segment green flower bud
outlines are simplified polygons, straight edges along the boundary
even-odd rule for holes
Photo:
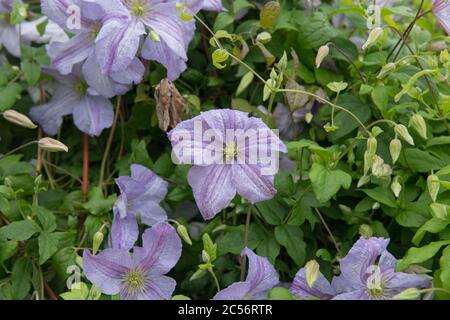
[[[196,280],[199,279],[205,275],[207,271],[204,269],[199,269],[190,277],[190,281]]]
[[[264,44],[265,44],[271,41],[272,39],[271,33],[263,31],[265,32],[263,32],[259,33],[256,38],[256,40]]]
[[[320,66],[325,58],[329,55],[329,51],[330,51],[328,46],[321,46],[318,51],[315,61],[316,65],[316,68],[320,68]]]
[[[372,135],[375,137],[376,137],[382,133],[384,132],[380,127],[376,126],[374,126],[371,131],[372,131]]]
[[[380,27],[377,27],[373,29],[372,30],[369,34],[368,38],[366,42],[362,47],[363,50],[365,50],[374,45],[382,38],[384,34],[384,30]]]
[[[365,238],[366,239],[368,239],[372,237],[373,235],[373,231],[372,229],[369,225],[365,224],[361,224],[359,228],[359,234]]]
[[[95,233],[93,239],[93,245],[92,249],[94,256],[98,251],[104,239],[104,234],[100,231],[99,231]]]
[[[394,178],[392,183],[391,185],[391,189],[394,194],[396,198],[398,198],[402,190],[402,187],[398,180],[399,180],[398,176]]]
[[[191,240],[187,229],[184,225],[180,224],[178,224],[177,228],[177,232],[180,236],[187,244],[192,245],[192,241]]]
[[[400,140],[396,138],[391,141],[389,149],[390,149],[390,153],[393,163],[395,164],[399,158],[402,148],[402,144]]]
[[[409,288],[405,290],[398,294],[393,297],[394,300],[414,300],[419,298],[420,296],[420,290],[416,288]]]
[[[432,211],[432,215],[438,219],[447,220],[448,216],[448,207],[446,204],[436,203],[432,203],[430,206],[430,207]]]
[[[380,203],[379,202],[375,202],[372,206],[372,210],[378,210],[380,207]]]
[[[397,124],[394,128],[395,133],[398,135],[408,143],[414,146],[414,141],[408,130],[405,126],[401,124]]]
[[[439,192],[440,186],[440,182],[439,177],[433,174],[427,178],[427,183],[428,191],[433,202],[436,202],[437,197]]]
[[[211,261],[211,259],[208,253],[204,250],[202,250],[202,261],[205,263],[210,263]]]
[[[358,182],[357,187],[358,188],[359,188],[366,184],[370,181],[370,177],[366,175],[365,175],[361,177]]]
[[[372,155],[375,155],[377,150],[377,139],[373,137],[369,137],[367,141],[367,152]]]
[[[309,112],[305,115],[305,119],[306,123],[310,124],[312,121],[314,116],[313,115],[311,112]]]
[[[383,67],[380,72],[377,76],[377,79],[382,79],[387,75],[395,70],[396,66],[396,64],[391,62],[392,63],[389,63],[384,66]]]
[[[427,139],[427,126],[425,121],[423,117],[419,114],[414,114],[411,118],[409,124],[409,126],[415,129],[419,134],[419,135],[425,139]]]
[[[312,288],[318,279],[319,274],[319,270],[320,266],[315,260],[310,260],[312,261],[307,262],[305,266],[306,270],[305,274],[306,276],[306,280],[309,287]]]
[[[447,49],[442,51],[441,52],[439,58],[441,63],[444,64],[450,62],[450,55]]]
[[[374,154],[370,154],[367,150],[364,154],[364,175],[368,175],[367,174],[372,166],[374,162]]]
[[[4,119],[10,122],[15,124],[26,128],[33,129],[37,128],[37,125],[32,122],[28,117],[16,111],[12,110],[8,110],[3,113],[3,115]]]

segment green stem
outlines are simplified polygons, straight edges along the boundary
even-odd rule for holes
[[[221,290],[219,282],[217,276],[215,274],[214,270],[210,269],[208,269],[209,272],[213,278],[216,286],[217,291],[219,292]]]
[[[246,248],[248,244],[249,231],[250,221],[251,221],[252,205],[250,204],[247,212],[246,221],[244,232],[244,248]],[[247,259],[244,255],[241,260],[241,281],[244,281],[245,277],[246,266],[247,262]]]
[[[0,159],[2,159],[10,155],[14,154],[14,153],[23,149],[31,145],[36,144],[39,142],[37,141],[31,141],[16,148],[1,156],[0,155]]]

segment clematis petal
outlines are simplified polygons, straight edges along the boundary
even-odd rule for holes
[[[182,246],[181,241],[175,229],[169,223],[159,223],[145,231],[142,237],[143,241],[143,245],[142,248],[134,248],[134,256],[139,266],[148,271],[152,275],[162,275],[167,273],[175,266],[181,255]]]
[[[394,270],[396,266],[397,262],[397,259],[390,253],[386,250],[384,250],[381,255],[379,263],[379,265],[382,271],[391,269]]]
[[[238,195],[239,194],[248,200],[252,203],[258,202],[271,199],[276,194],[276,190],[274,186],[274,176],[264,175],[261,172],[261,168],[256,165],[237,164],[233,166],[234,172],[234,180],[236,187]]]
[[[450,35],[450,3],[446,0],[433,0],[432,5],[432,9],[435,16],[438,21],[442,26],[444,28],[448,35]]]
[[[246,297],[250,291],[250,284],[247,282],[237,282],[218,292],[213,298],[213,300],[242,300],[245,298],[249,298],[247,297]]]
[[[109,128],[112,124],[114,115],[112,103],[107,99],[100,96],[86,96],[78,106],[74,106],[73,112],[74,122],[78,129],[92,136],[99,136],[105,128]]]
[[[155,201],[160,201],[164,199],[167,193],[168,183],[163,179],[147,168],[141,165],[137,164],[133,164],[131,167],[131,176],[134,180],[139,182],[143,185],[145,185],[145,194],[151,195]]]
[[[62,123],[63,117],[64,116],[71,114],[75,106],[78,106],[81,102],[80,98],[76,95],[70,87],[60,85],[55,86],[55,94],[48,104],[32,107],[29,114],[33,120],[39,124],[48,135],[56,135]]]
[[[266,257],[262,257],[257,255],[251,250],[248,248],[244,248],[242,255],[247,256],[249,265],[248,272],[246,280],[250,285],[250,293],[253,297],[255,299],[267,298],[267,294],[269,290],[270,290],[279,283],[279,279],[276,270]]]
[[[122,249],[129,250],[133,247],[137,240],[139,235],[139,231],[138,226],[135,215],[128,215],[122,219],[119,214],[115,212],[111,228],[111,238],[112,248],[117,249]]]
[[[148,280],[148,284],[145,289],[143,293],[137,296],[137,300],[170,300],[175,289],[176,285],[176,281],[170,277],[164,276],[160,276],[150,275]]]
[[[211,165],[205,167],[195,166],[190,169],[188,176],[188,182],[192,189],[198,207],[202,215],[205,220],[210,220],[219,212],[230,204],[236,193],[236,188],[234,184],[233,173],[233,168],[229,165]]]
[[[6,25],[3,30],[1,30],[0,31],[0,44],[2,44],[10,54],[16,57],[20,57],[20,43],[19,38],[20,40],[18,29],[17,31],[17,26],[11,26],[7,24]],[[3,26],[0,26],[0,30],[2,27]]]
[[[102,73],[107,74],[114,72],[119,72],[124,70],[133,62],[139,47],[141,37],[145,32],[144,25],[140,22],[136,20],[110,19],[104,24],[99,33],[96,40],[96,54]]]
[[[66,42],[55,42],[51,44],[48,48],[48,54],[52,61],[53,66],[63,75],[71,73],[74,65],[87,59],[93,53],[94,49],[94,39],[87,33],[79,33],[72,38]]]
[[[226,10],[222,4],[221,0],[204,0],[203,3],[202,9],[208,11],[215,11],[219,12],[224,11]]]
[[[312,287],[309,286],[306,279],[306,268],[301,268],[297,273],[295,277],[290,290],[296,297],[303,298],[318,298],[322,300],[328,300],[333,298],[337,293],[330,283],[320,271],[317,280]]]
[[[85,249],[83,256],[83,271],[89,281],[96,285],[96,287],[106,294],[113,295],[120,292],[122,285],[123,276],[132,265],[132,260],[127,250],[119,249],[106,249],[94,257],[89,251]]]
[[[92,22],[89,18],[93,13],[94,8],[94,4],[87,1],[85,2],[82,0],[42,0],[41,3],[42,13],[46,16],[51,20],[56,23],[62,28],[72,33],[77,33],[79,30],[89,28]],[[78,26],[74,23],[73,27],[68,23],[71,21],[71,17],[78,13],[78,9],[80,14],[79,21],[80,25]]]
[[[124,70],[120,72],[112,72],[110,76],[114,81],[123,85],[133,84],[137,84],[141,82],[144,76],[145,68],[141,61],[137,58],[134,58],[131,64]]]
[[[370,299],[368,297],[363,290],[356,290],[354,291],[346,292],[338,295],[333,298],[332,300],[366,300]]]
[[[386,287],[388,289],[401,289],[398,291],[402,291],[408,288],[419,288],[417,289],[427,288],[431,286],[431,280],[425,276],[416,274],[412,274],[401,272],[395,272],[392,277],[388,281]]]

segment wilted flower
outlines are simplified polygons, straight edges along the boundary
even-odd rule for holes
[[[278,151],[287,152],[286,147],[281,141],[264,123],[260,118],[248,117],[248,113],[226,109],[204,112],[199,116],[181,123],[168,134],[174,150],[173,157],[178,163],[193,164],[188,176],[188,181],[193,190],[195,200],[204,218],[208,220],[212,218],[223,209],[227,207],[237,193],[253,203],[271,199],[276,192],[274,185],[274,176],[278,170]]]
[[[433,0],[432,3],[432,9],[433,13],[438,21],[446,31],[449,36],[450,34],[450,2],[447,0]]]
[[[43,13],[67,31],[75,35],[69,40],[64,42],[55,42],[48,47],[48,53],[52,61],[53,66],[63,75],[70,74],[76,64],[81,63],[83,75],[87,83],[103,96],[108,97],[126,93],[131,83],[139,83],[142,79],[145,68],[138,58],[132,59],[128,65],[120,72],[102,73],[95,54],[95,43],[98,32],[99,33],[105,13],[97,3],[93,2],[74,0],[69,0],[62,2],[55,0],[42,0],[42,9]],[[75,21],[71,22],[70,16],[78,13],[72,10],[76,7],[79,8],[79,26]]]
[[[168,183],[147,168],[141,165],[133,164],[131,167],[131,177],[125,176],[119,177],[116,181],[121,193],[119,198],[114,205],[114,212],[117,212],[122,219],[129,215],[136,215],[140,217],[143,223],[150,225],[167,220],[167,216],[164,210],[159,204],[164,198],[167,193],[167,187]]]
[[[57,140],[51,138],[45,137],[47,138],[41,138],[38,142],[39,147],[44,150],[50,152],[62,152],[60,151],[68,152],[68,147],[64,144]]]
[[[113,248],[107,249],[94,256],[85,249],[83,257],[83,269],[86,276],[92,283],[104,293],[108,295],[120,294],[121,300],[155,300],[170,299],[175,288],[176,284],[175,280],[164,275],[175,266],[181,255],[182,246],[181,241],[173,227],[166,223],[159,223],[145,231],[142,237],[143,243],[142,247],[134,247],[132,256],[127,249],[117,249]]]
[[[78,66],[77,66],[70,75],[64,75],[59,74],[53,70],[44,70],[53,76],[56,81],[54,93],[53,97],[47,104],[35,106],[31,109],[30,114],[31,118],[39,124],[47,134],[54,135],[58,132],[64,116],[72,114],[76,126],[83,132],[93,136],[99,136],[104,129],[110,127],[113,121],[113,108],[111,102],[106,98],[100,95],[87,85]]]
[[[213,300],[257,300],[266,299],[269,291],[280,282],[275,269],[267,258],[256,255],[253,251],[246,247],[241,254],[247,256],[249,268],[246,280],[242,282],[237,282],[220,291],[214,296]]]
[[[26,116],[14,110],[8,110],[4,112],[3,111],[3,116],[6,120],[10,122],[26,128],[33,129],[37,128],[37,125],[36,125]]]
[[[328,55],[330,50],[328,46],[321,46],[318,51],[315,62],[316,64],[316,68],[319,68],[323,61]]]

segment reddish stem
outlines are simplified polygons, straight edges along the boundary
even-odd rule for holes
[[[86,202],[87,199],[88,190],[89,176],[89,136],[86,134],[84,134],[83,139],[83,172],[82,185],[82,189],[83,197]]]
[[[58,300],[58,298],[54,291],[53,290],[46,281],[45,283],[44,281],[44,288],[46,292],[50,299],[51,300]]]

